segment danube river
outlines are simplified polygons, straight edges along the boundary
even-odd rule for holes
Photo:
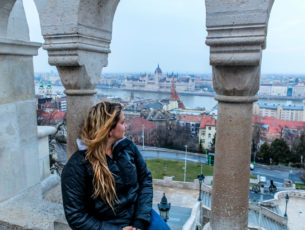
[[[203,107],[209,112],[218,102],[212,97],[206,96],[184,95],[180,95],[180,98],[183,102],[186,108],[193,109]],[[125,100],[129,100],[131,96],[131,92],[126,90],[118,89],[98,89],[98,93],[103,95],[119,97]],[[165,99],[170,97],[170,93],[163,93],[143,92],[134,92],[134,98],[141,98],[157,100]],[[260,99],[259,101],[260,103],[277,104],[287,105],[291,104],[298,105],[302,105],[302,101],[279,100],[274,100]],[[63,93],[64,89],[62,86],[52,86],[53,92],[59,94]],[[36,95],[38,92],[38,87],[36,84]]]

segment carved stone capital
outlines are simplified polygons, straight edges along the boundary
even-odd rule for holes
[[[43,46],[48,52],[50,64],[57,66],[62,81],[66,89],[66,93],[72,95],[82,95],[95,94],[94,90],[99,80],[102,68],[107,66],[108,54],[110,51],[110,44],[112,33],[112,24],[115,11],[118,4],[119,0],[92,0],[88,1],[80,0],[66,0],[56,1],[56,5],[53,1],[40,1],[36,0],[37,8],[40,16],[42,31],[45,42]]]
[[[210,48],[210,63],[213,67],[213,87],[218,95],[216,99],[224,101],[237,102],[253,101],[256,100],[255,95],[259,88],[259,82],[261,61],[262,51],[266,45],[267,26],[272,5],[274,0],[238,0],[234,1],[226,0],[206,0],[206,23],[208,34],[206,43]],[[234,100],[226,97],[235,97]]]
[[[235,103],[250,103],[257,100],[256,94],[259,88],[260,70],[260,65],[256,66],[213,66],[213,87],[217,94],[215,99],[221,101]]]

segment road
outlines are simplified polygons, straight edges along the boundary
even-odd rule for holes
[[[256,164],[255,169],[250,172],[254,175],[257,176],[257,175],[266,176],[267,181],[273,180],[276,186],[281,186],[285,179],[290,179],[294,182],[302,183],[301,179],[300,179],[298,171],[294,169],[290,173],[290,168],[286,167],[267,166],[263,165]],[[176,160],[185,161],[185,154],[181,151],[177,151],[171,150],[165,151],[151,150],[141,150],[142,155],[146,159],[159,159],[157,158],[165,159]],[[205,155],[195,155],[188,153],[187,156],[187,162],[191,162],[207,164],[208,162]]]
[[[185,154],[183,153],[164,152],[163,151],[141,150],[142,156],[143,154],[144,159],[160,159],[158,158],[164,159],[177,160],[184,161],[185,159]],[[200,156],[187,154],[187,162],[203,163],[207,164],[207,160],[204,155]]]

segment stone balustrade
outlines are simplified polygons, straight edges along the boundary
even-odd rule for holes
[[[56,130],[56,128],[49,126],[38,126],[37,129],[38,143],[39,159],[40,177],[40,181],[44,180],[46,178],[50,175],[50,160],[49,153],[50,155],[49,144],[49,135],[51,135],[55,134]]]
[[[202,204],[198,201],[194,206],[192,210],[191,215],[185,224],[183,225],[182,230],[196,230],[198,226],[201,226],[200,215],[201,217],[200,208],[200,204]]]

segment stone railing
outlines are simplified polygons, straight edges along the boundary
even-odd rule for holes
[[[264,217],[269,219],[274,222],[284,226],[287,226],[287,218],[283,217],[267,208],[263,207],[262,208],[262,214]],[[249,209],[255,211],[257,213],[259,213],[260,209],[260,207],[252,204],[249,204]]]
[[[287,191],[282,191],[275,194],[274,199],[275,200],[285,199],[286,194],[290,195],[288,196],[290,197],[301,198],[305,199],[305,191],[293,190],[285,190]]]
[[[50,174],[50,168],[49,149],[49,138],[48,140],[49,135],[51,135],[55,134],[56,130],[56,128],[49,126],[38,126],[37,129],[38,142],[39,158],[40,177],[40,181],[42,181],[47,178]]]
[[[200,219],[201,215],[200,211],[201,207],[200,207],[201,202],[198,201],[195,205],[192,210],[191,215],[184,225],[183,224],[182,230],[196,230],[197,228],[197,226],[202,226],[201,223]]]

